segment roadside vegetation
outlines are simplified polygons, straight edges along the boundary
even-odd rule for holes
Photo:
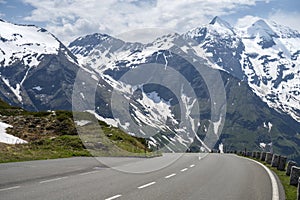
[[[83,144],[83,139],[85,141],[92,138],[87,135],[81,136],[79,137],[73,118],[72,112],[67,111],[37,112],[30,112],[17,107],[13,107],[0,100],[0,121],[12,125],[12,128],[7,128],[7,133],[15,136],[27,141],[27,144],[14,144],[16,145],[0,143],[0,163],[7,162],[34,160],[46,159],[63,158],[78,156],[89,156],[93,155],[106,156],[153,156],[154,154],[147,147],[146,140],[129,135],[117,128],[110,126],[103,122],[99,121],[99,125],[101,126],[102,132],[96,131],[99,126],[95,128],[87,124],[81,127],[89,132],[93,138],[95,136],[94,132],[97,132],[97,140],[93,139],[91,143],[86,142]]]
[[[285,171],[276,170],[278,169],[274,167],[273,167],[265,162],[258,159],[251,158],[263,164],[273,171],[278,177],[280,180],[284,188],[285,192],[286,200],[293,200],[297,199],[297,187],[289,185],[290,181],[290,180],[289,176],[287,176]]]

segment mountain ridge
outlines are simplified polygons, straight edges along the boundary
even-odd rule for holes
[[[131,134],[141,135],[141,132],[130,133],[130,125],[113,116],[110,98],[114,92],[120,92],[121,96],[131,99],[130,105],[133,121],[148,125],[160,132],[149,140],[154,148],[167,146],[167,151],[181,151],[188,146],[195,151],[207,150],[218,146],[212,146],[203,148],[205,137],[209,133],[215,134],[211,138],[217,141],[217,145],[235,143],[232,148],[241,150],[243,142],[249,149],[254,149],[261,143],[269,144],[272,140],[277,151],[294,158],[300,159],[300,153],[297,147],[300,143],[298,137],[299,123],[291,113],[299,113],[296,109],[290,111],[290,104],[278,104],[284,101],[279,99],[276,91],[271,90],[275,84],[280,88],[284,82],[294,79],[296,84],[299,75],[296,70],[294,76],[286,76],[286,72],[296,68],[298,61],[298,57],[294,55],[295,63],[293,68],[293,58],[285,58],[283,53],[277,52],[267,56],[265,52],[275,45],[265,48],[254,39],[240,37],[239,32],[230,30],[227,23],[222,22],[224,30],[218,32],[220,18],[214,18],[214,23],[198,28],[184,34],[170,34],[157,38],[154,42],[146,44],[126,42],[108,35],[96,33],[78,38],[67,47],[61,46],[58,54],[44,54],[40,63],[34,67],[26,67],[22,58],[12,65],[8,66],[1,65],[0,70],[2,78],[0,96],[12,104],[22,106],[31,110],[43,110],[72,109],[72,97],[73,85],[79,70],[83,70],[91,83],[86,80],[80,80],[81,85],[97,84],[95,106],[91,111],[96,113],[103,120]],[[190,82],[197,94],[197,99],[199,103],[201,119],[200,125],[196,123],[190,105],[193,101],[189,95],[182,95],[177,98],[177,103],[169,104],[171,98],[175,98],[171,91],[153,84],[139,88],[122,80],[123,75],[140,66],[155,63],[166,69],[170,67],[182,74],[186,80]],[[204,79],[197,77],[197,71],[192,67],[193,59],[203,65],[203,70],[220,71],[226,92],[231,95],[227,96],[228,109],[222,135],[218,131],[225,117],[211,116],[210,110],[213,104]],[[272,74],[267,74],[268,64],[277,67],[280,62],[288,67],[281,67],[282,79],[270,79]],[[180,127],[180,106],[176,105],[180,99],[190,118],[186,120],[187,126]],[[87,104],[91,103],[88,98],[93,91],[84,91],[78,95],[78,100]],[[21,85],[22,97],[28,101],[21,103],[13,91],[17,89],[17,84]],[[263,52],[262,57],[253,53],[258,51],[246,51],[250,48],[248,43]],[[171,84],[177,84],[178,78],[168,79],[161,74],[157,76],[167,80]],[[6,79],[12,82],[18,80],[11,88],[5,83]],[[252,110],[249,115],[245,110],[245,104],[249,104]],[[181,53],[188,54],[193,58],[190,63]],[[28,70],[27,78],[20,84],[25,73],[24,68]],[[270,130],[264,127],[269,123],[274,124]],[[21,79],[16,76],[15,70],[22,74]],[[154,109],[157,102],[161,103],[159,109]],[[271,56],[282,57],[282,61],[275,59]],[[297,92],[293,97],[297,103]],[[129,111],[120,109],[120,113]],[[290,91],[298,91],[296,87]],[[204,77],[213,80],[214,77]],[[274,109],[279,111],[274,115]],[[148,109],[149,102],[153,102]],[[289,47],[294,50],[294,45]],[[265,94],[269,95],[265,100]],[[157,126],[161,123],[165,126]],[[248,142],[242,140],[248,138]],[[290,44],[289,40],[284,43]],[[174,148],[173,144],[179,145]],[[191,139],[195,141],[190,144]],[[249,98],[245,98],[240,93]],[[275,95],[273,99],[271,95]]]

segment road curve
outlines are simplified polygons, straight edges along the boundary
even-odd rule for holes
[[[92,158],[77,158],[2,164],[0,164],[0,200],[38,200],[42,199],[87,200],[99,199],[103,200],[124,199],[133,200],[137,199],[150,200],[180,200],[184,199],[197,200],[268,200],[272,200],[273,193],[271,180],[266,170],[258,164],[252,161],[229,154],[182,154],[177,161],[166,167],[152,172],[135,174],[120,171],[104,166]],[[137,158],[109,158],[115,161],[115,166],[121,166],[132,167],[138,169],[142,169],[146,166],[153,165],[158,165],[162,162],[171,158],[175,154],[164,154],[163,157],[147,159]],[[284,198],[283,191],[279,188],[280,199]]]

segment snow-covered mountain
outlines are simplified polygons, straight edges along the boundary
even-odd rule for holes
[[[211,69],[220,71],[226,88],[228,112],[226,118],[231,125],[226,124],[221,137],[229,137],[225,140],[231,141],[231,132],[246,132],[257,135],[253,137],[257,146],[261,143],[271,143],[270,133],[274,134],[276,138],[283,133],[288,135],[286,124],[291,123],[289,132],[296,136],[300,121],[299,102],[299,60],[297,56],[300,48],[295,44],[299,39],[299,33],[286,27],[260,20],[255,21],[247,27],[235,27],[216,16],[209,24],[194,29],[183,34],[171,34],[165,35],[148,44],[126,42],[108,35],[98,34],[89,35],[78,38],[69,45],[70,50],[75,54],[81,66],[93,68],[94,72],[108,81],[112,88],[122,92],[129,88],[134,89],[130,84],[120,86],[124,83],[121,79],[127,72],[144,64],[155,63],[163,65],[165,69],[172,66],[183,75],[191,83],[196,91],[198,100],[202,106],[201,114],[209,112],[210,104],[210,98],[205,85],[205,81],[197,79],[196,73],[191,65],[195,61]],[[188,130],[196,133],[198,145],[203,145],[202,136],[210,132],[220,141],[218,130],[222,117],[216,116],[202,115],[203,120],[198,130]],[[140,96],[142,106],[145,111],[150,100],[155,101],[154,97],[148,94],[154,93],[161,97],[163,102],[167,102],[171,99],[167,91],[153,87],[148,87],[148,89],[140,88],[143,92]],[[155,126],[155,122],[145,122],[152,117],[148,112],[137,112],[132,115],[134,119],[138,114],[144,122]],[[159,110],[173,110],[169,116],[172,120],[180,122],[178,114],[166,103],[164,108]],[[265,124],[271,121],[276,124],[270,132],[265,128]],[[286,150],[286,146],[277,141],[276,146]],[[185,60],[181,53],[188,54],[191,60]],[[244,108],[245,104],[254,115],[250,114]],[[160,112],[154,119],[158,119],[165,112]],[[115,122],[126,129],[124,122]],[[187,107],[191,104],[192,100],[182,105]],[[284,120],[276,121],[275,116]],[[244,128],[234,130],[235,126]],[[163,80],[167,78],[157,74]],[[239,90],[244,91],[244,96],[239,96],[243,93]],[[297,139],[295,145],[297,146],[299,141]],[[273,109],[279,112],[274,114]],[[292,120],[286,115],[292,116]],[[178,82],[177,77],[173,80]],[[266,102],[267,106],[260,101]],[[190,121],[191,127],[194,122]]]
[[[84,65],[93,66],[100,73],[108,74],[116,78],[129,69],[141,63],[145,63],[147,58],[150,58],[153,53],[168,49],[173,45],[175,38],[181,37],[186,40],[192,39],[198,43],[192,48],[199,49],[198,55],[206,59],[211,62],[210,66],[219,68],[242,80],[247,82],[254,92],[265,102],[271,107],[281,112],[287,113],[296,120],[300,122],[300,60],[299,56],[300,52],[300,34],[296,31],[284,26],[279,25],[274,22],[268,22],[262,19],[255,21],[248,26],[244,27],[233,27],[227,22],[216,16],[209,24],[194,29],[182,35],[173,34],[164,36],[149,44],[144,45],[139,43],[127,43],[107,35],[95,34],[79,38],[69,45],[72,52],[78,57],[80,64]],[[162,52],[166,64],[168,55]],[[119,63],[112,63],[115,59]]]
[[[245,51],[243,52],[241,61],[243,70],[249,85],[258,96],[271,107],[279,111],[288,113],[291,116],[298,121],[300,121],[300,50],[300,33],[285,26],[278,25],[274,22],[267,22],[263,20],[258,20],[248,27],[241,28],[239,34],[245,46]]]
[[[272,143],[278,152],[299,158],[300,153],[296,146],[300,146],[299,133],[300,128],[299,117],[299,46],[299,33],[288,28],[261,20],[255,21],[248,27],[234,27],[217,16],[208,24],[194,29],[183,34],[172,33],[161,37],[148,44],[126,42],[108,35],[97,33],[81,37],[72,42],[67,48],[52,34],[36,26],[16,25],[0,20],[0,97],[11,104],[32,110],[41,110],[72,109],[72,94],[78,70],[85,74],[77,83],[81,91],[75,98],[81,106],[80,110],[87,110],[95,114],[99,119],[139,137],[148,137],[150,145],[163,148],[167,151],[182,151],[187,150],[196,151],[214,148],[222,143],[225,147],[232,143],[232,148],[241,150],[246,144],[248,148],[254,149],[262,143],[267,144]],[[223,92],[214,84],[208,89],[207,82],[215,83],[215,71],[219,72],[226,92],[225,99],[214,99],[210,94],[210,89],[216,93]],[[140,80],[148,83],[141,85],[126,78],[131,72],[135,82]],[[205,77],[200,77],[195,65],[204,73],[209,72]],[[154,134],[150,136],[145,134],[146,131]],[[97,85],[92,91],[89,86]],[[174,75],[177,71],[179,75]],[[223,124],[224,128],[221,134]]]
[[[56,37],[44,29],[31,25],[17,25],[0,20],[0,82],[1,86],[0,93],[0,97],[11,104],[20,106],[32,110],[62,109],[71,108],[71,100],[70,95],[72,92],[72,81],[67,77],[75,77],[78,69],[76,58]]]
[[[210,24],[192,30],[186,33],[185,37],[195,39],[204,51],[206,57],[216,63],[220,68],[244,81],[247,81],[252,90],[265,102],[271,107],[281,112],[287,113],[296,120],[300,122],[300,60],[299,56],[300,52],[300,33],[287,27],[261,19],[250,22],[248,26],[234,28],[218,17],[215,17]]]

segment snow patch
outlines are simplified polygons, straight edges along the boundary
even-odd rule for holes
[[[224,146],[222,143],[220,143],[218,148],[220,151],[220,153],[224,153],[224,148],[223,150]]]
[[[90,123],[91,123],[91,121],[85,120],[76,120],[78,121],[74,121],[76,125],[80,126],[84,126]]]
[[[264,143],[259,143],[259,146],[264,149],[266,146],[266,144]]]
[[[34,89],[38,91],[41,91],[43,88],[39,86],[34,87],[31,89]]]
[[[23,144],[28,143],[28,142],[12,135],[6,133],[6,129],[13,126],[10,125],[2,122],[0,122],[0,143],[13,144]]]

